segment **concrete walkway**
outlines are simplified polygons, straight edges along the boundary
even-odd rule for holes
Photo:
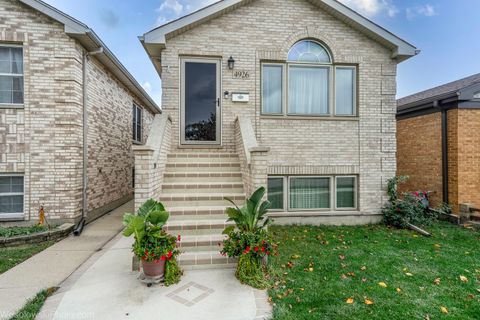
[[[170,320],[183,319],[188,320],[205,319],[240,320],[267,319],[271,311],[266,292],[254,289],[240,284],[234,275],[234,269],[220,269],[186,270],[179,284],[168,287],[157,285],[149,288],[139,282],[138,273],[131,270],[132,255],[131,250],[132,239],[119,235],[101,251],[95,254],[64,283],[56,294],[48,299],[37,319],[54,319],[58,320],[75,319],[89,320],[98,319],[104,320],[113,319],[139,319],[143,320],[168,318]]]
[[[85,228],[79,237],[70,236],[4,273],[0,277],[0,319],[8,319],[25,304],[27,300],[33,297],[40,291],[47,288],[58,286],[92,255],[99,250],[122,230],[122,217],[124,213],[133,211],[133,201],[130,201],[88,225]]]

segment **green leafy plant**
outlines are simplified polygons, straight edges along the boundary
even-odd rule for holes
[[[154,200],[150,199],[141,206],[136,215],[130,213],[126,213],[123,218],[123,223],[125,227],[122,235],[129,237],[133,235],[135,240],[132,246],[133,253],[141,260],[149,262],[165,261],[165,284],[170,285],[178,282],[181,275],[181,271],[176,260],[180,252],[177,247],[177,243],[180,239],[180,236],[176,237],[166,233],[163,228],[169,218],[169,214],[161,203]]]
[[[389,202],[381,209],[384,217],[384,222],[388,225],[394,226],[400,228],[407,228],[410,224],[415,225],[428,225],[435,221],[438,217],[438,212],[429,209],[428,193],[425,191],[406,192],[401,194],[400,198],[398,194],[398,185],[408,180],[408,177],[404,176],[398,176],[388,180],[387,189],[387,193],[389,197]]]
[[[0,227],[0,237],[11,237],[21,235],[28,235],[43,232],[48,231],[48,227],[40,225],[31,225],[33,226],[19,227]]]
[[[230,257],[239,258],[236,272],[236,276],[241,282],[257,288],[265,288],[269,285],[266,276],[266,257],[277,252],[277,246],[272,240],[266,229],[271,221],[266,215],[270,206],[270,202],[266,201],[262,201],[266,191],[264,187],[260,187],[246,201],[245,205],[240,208],[230,199],[225,199],[235,206],[225,209],[229,218],[226,220],[235,222],[235,226],[229,226],[222,232],[228,236],[223,242],[221,254]]]

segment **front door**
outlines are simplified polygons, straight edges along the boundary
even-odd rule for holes
[[[220,144],[221,139],[220,90],[220,61],[216,59],[195,59],[182,59],[181,67],[181,72],[182,76],[181,81],[181,144],[193,145],[215,145]]]

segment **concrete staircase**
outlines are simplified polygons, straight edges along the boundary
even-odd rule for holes
[[[227,217],[224,209],[229,205],[223,198],[228,197],[232,199],[238,204],[243,204],[245,199],[238,155],[230,153],[195,150],[189,150],[169,154],[166,167],[160,200],[170,213],[170,218],[166,226],[166,231],[173,235],[181,235],[181,253],[179,261],[183,268],[204,268],[235,267],[237,260],[221,256],[219,243],[224,239],[222,232],[226,226],[233,223],[226,223]]]

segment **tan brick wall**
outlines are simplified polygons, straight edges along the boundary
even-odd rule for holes
[[[454,212],[458,212],[459,208],[458,189],[459,182],[458,169],[458,152],[459,148],[458,129],[458,109],[454,109],[447,112],[447,119],[448,127],[447,125],[448,165],[448,192],[449,204],[451,205]]]
[[[425,115],[413,118],[404,119],[397,122],[397,175],[409,175],[409,180],[401,186],[401,192],[421,190],[434,191],[430,198],[431,202],[434,206],[441,204],[443,196],[442,185],[442,139],[441,112]]]
[[[133,196],[132,179],[132,171],[134,163],[134,157],[132,149],[132,123],[133,119],[132,108],[134,102],[143,109],[142,118],[143,125],[142,142],[146,142],[153,118],[152,113],[142,106],[134,97],[116,78],[92,57],[88,61],[88,88],[87,92],[88,118],[88,178],[89,182],[88,195],[88,211],[94,210],[105,206],[115,201]]]
[[[164,111],[172,116],[172,147],[176,148],[179,143],[179,77],[180,71],[179,56],[210,56],[222,58],[222,91],[245,91],[250,93],[250,103],[234,103],[230,100],[222,99],[222,140],[224,150],[235,151],[234,119],[240,114],[252,119],[258,140],[262,146],[272,147],[268,155],[268,170],[289,166],[294,173],[315,166],[313,172],[359,174],[360,209],[363,213],[378,214],[385,199],[385,180],[394,175],[396,170],[395,107],[396,79],[396,62],[391,59],[391,51],[373,41],[307,1],[275,0],[258,0],[167,40],[166,48],[162,54],[162,82]],[[325,43],[331,50],[335,62],[358,65],[358,80],[359,118],[354,120],[329,120],[325,119],[301,120],[266,119],[260,116],[260,65],[263,60],[286,60],[289,48],[297,41],[306,38],[314,38]],[[227,67],[227,59],[232,55],[236,61],[234,69],[250,71],[250,79],[233,79],[232,72]]]
[[[82,47],[66,34],[63,26],[40,13],[13,0],[0,0],[0,43],[11,43],[23,45],[24,57],[24,72],[25,102],[22,108],[14,109],[10,106],[0,106],[0,173],[21,173],[25,175],[25,220],[37,220],[39,206],[44,204],[47,215],[51,220],[58,219],[71,220],[81,215],[82,201]],[[94,208],[105,203],[123,193],[131,186],[131,170],[133,163],[133,155],[131,149],[131,106],[126,112],[126,105],[131,103],[133,98],[110,76],[98,71],[94,76],[99,76],[103,81],[96,84],[96,96],[92,96],[92,101],[96,101],[91,118],[105,121],[101,129],[96,122],[91,123],[92,133],[89,137],[94,143],[90,160],[90,178],[95,183],[100,183],[99,190],[109,195],[100,195],[96,189],[90,190],[93,202],[89,205]],[[119,175],[117,179],[111,180],[97,174],[99,166],[103,166],[102,171]],[[97,152],[100,145],[107,151],[115,155],[123,155],[118,159],[109,158],[104,151]],[[151,121],[151,115],[147,115],[145,132],[148,132],[148,125]],[[122,134],[113,137],[111,133],[119,130],[123,129]],[[113,191],[117,186],[121,186],[121,192]],[[109,142],[105,142],[103,136],[109,138]]]

